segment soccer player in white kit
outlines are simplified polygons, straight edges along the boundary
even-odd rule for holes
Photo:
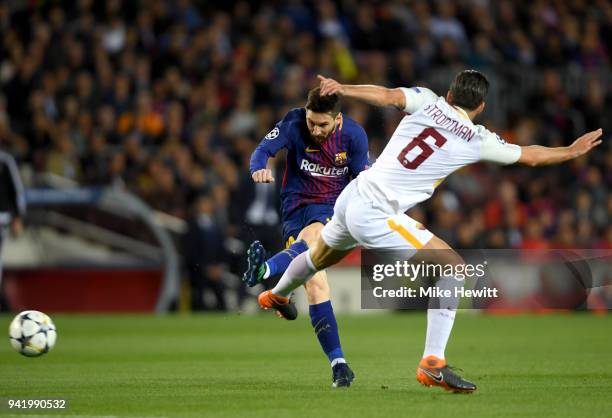
[[[263,309],[273,308],[290,303],[289,294],[310,278],[314,273],[338,262],[357,245],[370,249],[400,250],[410,257],[422,250],[447,250],[443,251],[424,251],[430,262],[458,265],[464,264],[462,257],[420,224],[405,214],[408,209],[430,198],[438,184],[451,173],[467,165],[481,161],[487,161],[503,165],[520,163],[532,166],[560,163],[583,155],[601,143],[601,129],[583,135],[567,147],[550,148],[536,145],[523,147],[507,143],[497,135],[471,121],[483,111],[489,84],[483,74],[473,70],[466,70],[457,74],[446,96],[440,98],[430,90],[422,87],[388,89],[384,87],[369,85],[342,85],[332,79],[319,76],[322,94],[336,94],[364,101],[375,106],[393,106],[408,113],[401,121],[380,156],[369,170],[364,171],[346,187],[337,200],[332,220],[325,226],[316,244],[293,260],[276,287],[259,295],[259,304]],[[446,363],[444,352],[454,322],[457,299],[452,299],[427,312],[427,329],[424,355],[417,368],[417,380],[425,386],[438,386],[454,392],[470,393],[477,389],[475,385],[456,374]],[[441,277],[437,283],[437,287],[454,286],[454,277]]]

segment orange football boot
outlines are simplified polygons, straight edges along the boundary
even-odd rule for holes
[[[473,393],[476,389],[476,385],[464,379],[455,372],[452,367],[447,365],[445,360],[434,356],[429,356],[422,359],[417,367],[416,376],[417,381],[423,385],[429,387],[434,386],[438,386],[446,390],[456,393]]]
[[[298,314],[297,310],[294,304],[289,298],[273,294],[270,290],[261,293],[258,297],[258,302],[261,308],[266,309],[275,309],[278,315],[285,319],[290,320],[294,320],[297,318]]]

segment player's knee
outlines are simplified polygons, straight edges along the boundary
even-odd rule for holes
[[[435,236],[434,236],[423,249],[422,253],[422,257],[427,261],[439,264],[456,266],[465,264],[465,261],[462,256],[453,249],[443,240]]]
[[[302,230],[298,236],[297,240],[301,239],[305,241],[309,246],[309,247],[313,245],[316,241],[320,235],[322,227],[320,224],[311,224]]]
[[[440,260],[438,261],[440,264],[456,266],[465,264],[465,261],[462,256],[453,249],[449,248],[439,252]]]

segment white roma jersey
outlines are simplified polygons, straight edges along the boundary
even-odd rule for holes
[[[405,111],[410,114],[402,119],[383,151],[371,168],[360,173],[357,180],[359,193],[366,199],[385,211],[393,213],[402,213],[417,204],[430,198],[438,184],[446,177],[455,171],[465,166],[482,160],[505,164],[516,163],[520,157],[521,151],[519,146],[506,143],[503,139],[479,125],[474,125],[463,110],[448,104],[444,98],[436,96],[431,90],[419,87],[401,89],[407,98]]]

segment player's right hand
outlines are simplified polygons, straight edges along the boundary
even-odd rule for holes
[[[252,174],[252,178],[255,183],[269,183],[274,182],[274,178],[272,175],[272,171],[269,169],[262,169],[257,171],[256,171]]]
[[[574,141],[570,147],[576,154],[576,156],[580,156],[585,154],[598,145],[602,143],[601,134],[602,136],[602,129],[600,129],[586,133]]]
[[[337,94],[342,96],[344,93],[344,86],[335,80],[331,78],[327,78],[321,75],[316,75],[320,82],[320,92],[321,96]]]

